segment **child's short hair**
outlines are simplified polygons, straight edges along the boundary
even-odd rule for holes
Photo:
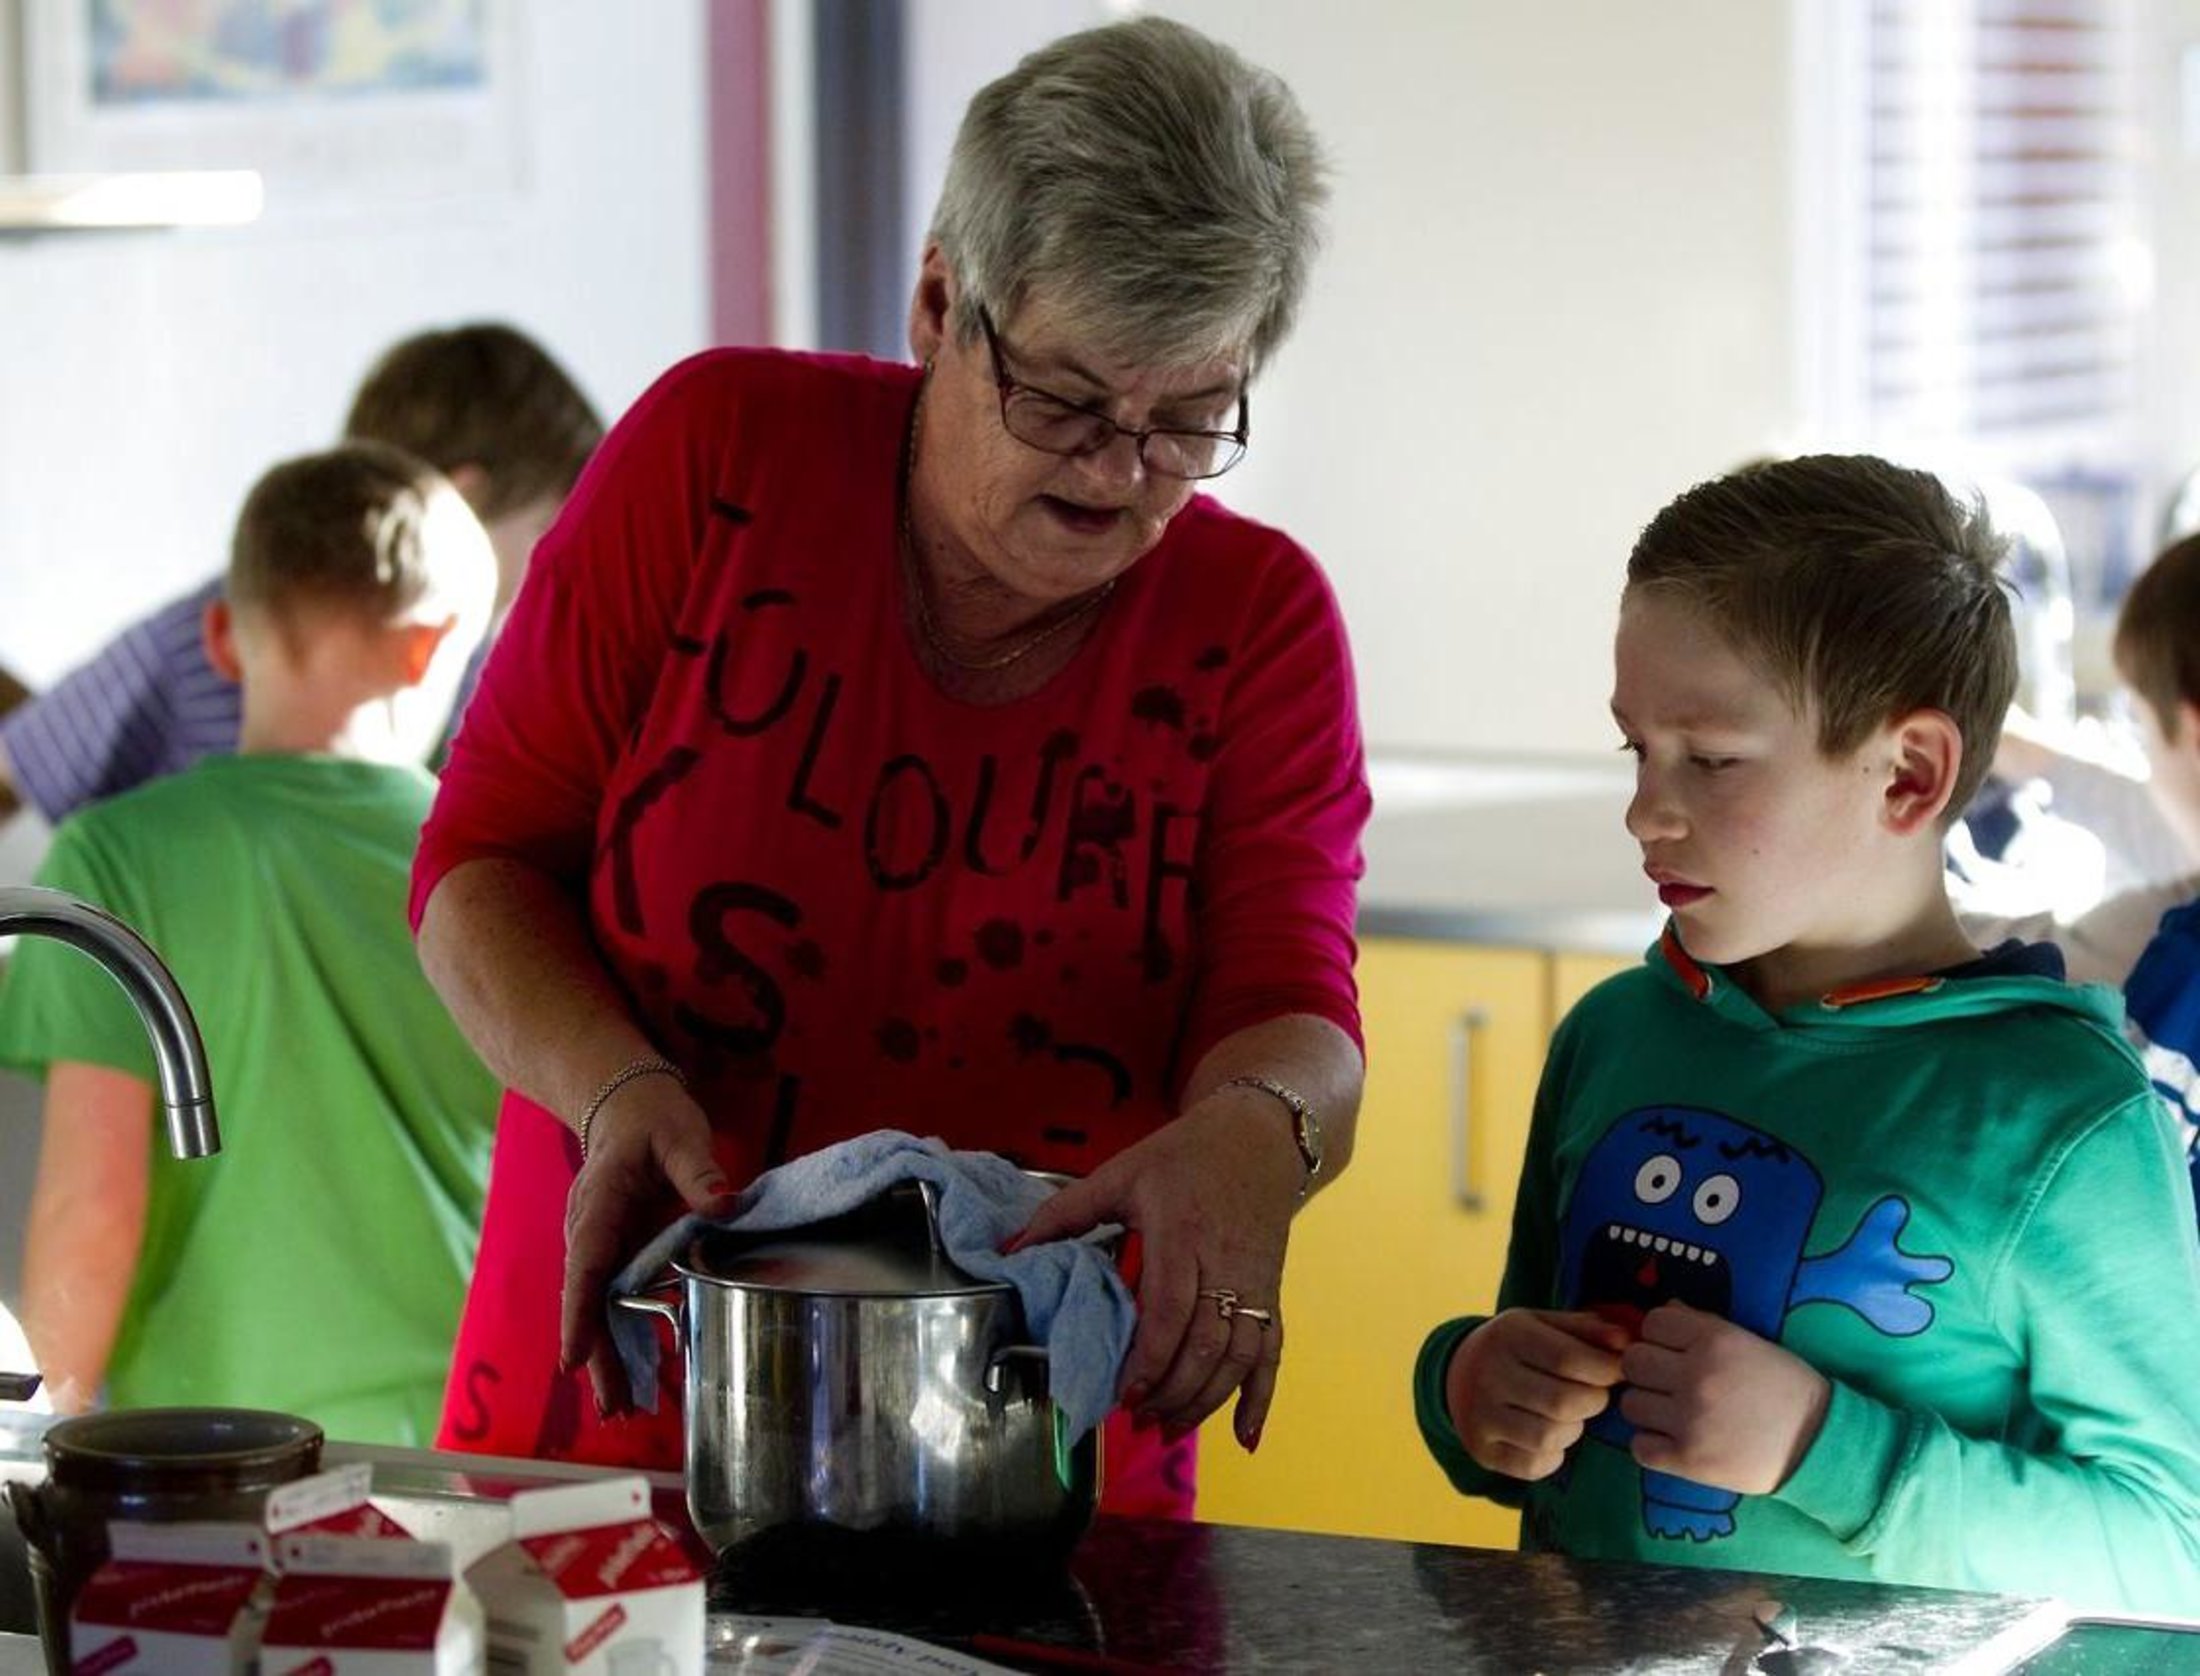
[[[248,494],[233,535],[226,594],[234,608],[258,612],[287,625],[306,611],[326,610],[380,625],[399,621],[435,590],[437,554],[429,529],[432,504],[440,494],[456,498],[456,491],[433,466],[381,443],[356,442],[278,464],[263,475]]]
[[[1870,456],[1817,455],[1760,463],[1695,487],[1666,506],[1643,531],[1628,561],[1628,589],[1652,590],[1691,606],[1785,693],[1798,712],[1817,711],[1819,749],[1830,757],[1848,753],[1883,723],[1922,707],[1945,711],[1962,731],[1963,757],[1944,821],[1960,816],[1989,769],[2020,670],[2007,590],[1998,568],[2003,552],[1981,505],[1963,506],[1933,475]]]
[[[600,419],[581,390],[549,353],[522,332],[501,323],[474,323],[416,334],[387,349],[363,380],[345,423],[345,437],[394,444],[448,473],[468,464],[478,467],[488,480],[480,516],[492,520],[545,497],[567,495],[604,432]]]
[[[2114,662],[2123,680],[2152,710],[2165,737],[2175,737],[2181,703],[2200,703],[2200,535],[2192,535],[2168,546],[2134,582],[2120,606],[2113,643]]]

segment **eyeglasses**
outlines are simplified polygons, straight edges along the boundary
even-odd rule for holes
[[[1228,431],[1163,427],[1132,428],[1120,424],[1095,406],[1070,400],[1015,379],[1006,370],[1001,342],[988,311],[981,306],[977,313],[991,356],[1004,428],[1019,442],[1058,456],[1079,457],[1097,454],[1121,436],[1131,438],[1143,469],[1153,475],[1186,480],[1205,480],[1224,474],[1243,459],[1249,438],[1249,398],[1241,388],[1236,427]]]

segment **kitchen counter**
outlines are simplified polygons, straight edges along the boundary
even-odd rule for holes
[[[1368,868],[1361,890],[1359,929],[1363,936],[1393,936],[1594,953],[1637,954],[1655,939],[1663,918],[1623,819],[1634,780],[1630,763],[1616,757],[1445,760],[1378,759],[1369,764],[1376,809],[1363,842]]]
[[[2002,1672],[2055,1635],[2065,1616],[2053,1603],[1988,1595],[1758,1576],[1717,1570],[1564,1561],[1557,1557],[1192,1524],[1102,1519],[1074,1554],[1068,1574],[1016,1580],[1000,1576],[902,1591],[870,1578],[853,1596],[762,1594],[733,1576],[712,1580],[713,1643],[731,1646],[740,1615],[823,1616],[976,1649],[999,1664],[1038,1671],[1307,1673],[1358,1671],[1721,1673],[1826,1671],[1879,1672]],[[451,1542],[464,1560],[501,1538],[500,1502],[520,1488],[593,1475],[592,1469],[330,1444],[326,1464],[365,1460],[374,1465],[377,1500],[422,1536]],[[0,1476],[36,1476],[35,1429],[0,1427]],[[686,1528],[677,1476],[650,1475],[659,1515]]]

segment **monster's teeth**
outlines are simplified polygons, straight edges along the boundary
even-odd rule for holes
[[[1693,1245],[1685,1245],[1680,1248],[1680,1253],[1687,1260],[1694,1261],[1699,1259],[1699,1248]]]
[[[1663,1236],[1657,1236],[1654,1242],[1654,1249],[1661,1254],[1669,1252],[1673,1246],[1673,1242]]]

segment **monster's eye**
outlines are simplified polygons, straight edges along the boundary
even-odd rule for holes
[[[1678,1161],[1669,1155],[1658,1155],[1645,1162],[1638,1171],[1634,1185],[1638,1198],[1646,1204],[1659,1204],[1670,1198],[1680,1186],[1683,1172]]]
[[[1719,1174],[1706,1179],[1695,1192],[1693,1206],[1697,1219],[1706,1225],[1717,1225],[1729,1219],[1738,1208],[1742,1197],[1740,1185],[1732,1175]]]

